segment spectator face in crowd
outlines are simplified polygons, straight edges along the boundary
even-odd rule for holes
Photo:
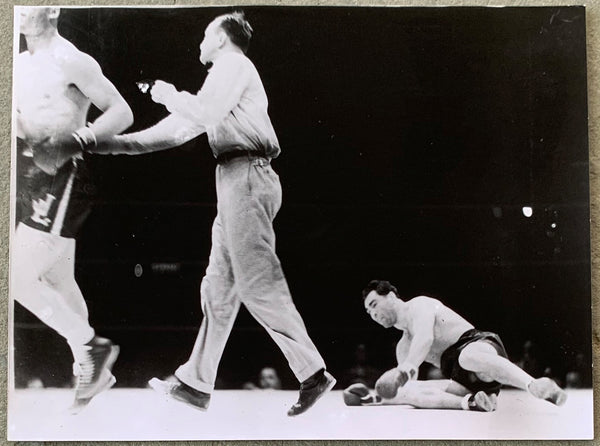
[[[259,387],[263,389],[281,389],[281,382],[275,369],[270,367],[266,367],[261,370],[259,377]]]

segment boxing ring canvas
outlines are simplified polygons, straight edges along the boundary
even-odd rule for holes
[[[113,340],[122,349],[113,369],[117,382],[76,416],[66,413],[73,397],[73,358],[65,340],[11,298],[7,434],[10,441],[44,441],[401,439],[580,440],[593,438],[590,217],[585,7],[314,7],[302,6],[170,7],[62,7],[58,19],[58,33],[93,58],[133,110],[134,122],[126,133],[147,129],[169,114],[138,87],[140,81],[162,80],[195,94],[208,73],[197,58],[205,27],[218,15],[242,8],[255,31],[247,54],[259,72],[269,100],[269,113],[283,152],[271,162],[283,186],[283,205],[274,223],[278,252],[293,298],[310,335],[339,384],[303,416],[288,418],[285,413],[296,400],[299,385],[278,348],[243,306],[225,348],[210,409],[205,413],[161,397],[146,386],[151,377],[168,378],[189,357],[202,318],[200,288],[211,246],[211,226],[216,213],[215,162],[205,133],[176,148],[140,156],[85,155],[87,189],[93,209],[76,241],[75,277],[88,305],[90,322],[96,332]],[[548,376],[567,390],[568,402],[559,408],[515,388],[502,388],[496,412],[420,409],[407,406],[347,407],[341,392],[358,377],[367,381],[395,366],[394,349],[402,333],[376,325],[362,308],[361,291],[370,279],[389,279],[407,299],[424,294],[440,300],[480,329],[500,334],[511,360],[535,377]],[[18,181],[17,117],[19,110],[13,109],[11,204],[11,238],[20,217]],[[277,389],[260,389],[259,372],[266,367],[275,369],[281,382]],[[15,7],[14,59],[27,49]],[[437,371],[423,365],[418,378],[430,379]],[[87,120],[94,121],[102,112],[92,106]]]
[[[201,412],[179,403],[161,400],[152,390],[116,388],[98,396],[96,401],[76,418],[64,412],[64,407],[70,404],[71,393],[62,389],[23,389],[16,393],[8,434],[10,438],[34,441],[57,441],[138,440],[157,441],[180,440],[319,440],[331,439],[350,440],[411,440],[415,439],[460,440],[503,439],[507,440],[562,439],[588,439],[593,436],[592,389],[569,389],[569,399],[565,406],[557,407],[529,398],[525,392],[513,390],[503,391],[500,396],[498,410],[491,413],[414,409],[408,406],[350,407],[344,405],[340,391],[334,390],[302,417],[291,418],[286,415],[286,409],[297,396],[295,391],[275,390],[256,391],[228,390],[217,391],[209,412]],[[36,423],[35,430],[30,426],[34,419]]]

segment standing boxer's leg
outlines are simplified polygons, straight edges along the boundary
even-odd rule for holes
[[[75,254],[76,244],[75,239],[66,239],[64,251],[54,264],[48,270],[42,278],[43,283],[60,294],[63,298],[66,305],[74,312],[86,320],[88,320],[89,315],[87,305],[83,295],[75,279]]]
[[[118,354],[118,346],[113,345],[111,341],[96,336],[87,319],[87,308],[83,309],[85,302],[78,289],[71,291],[79,301],[75,304],[70,301],[74,296],[65,297],[60,291],[64,289],[53,286],[60,282],[59,277],[70,277],[73,269],[69,267],[70,261],[65,261],[73,251],[73,240],[68,239],[36,230],[20,223],[15,233],[13,248],[11,284],[15,299],[34,314],[43,322],[62,336],[66,338],[78,366],[78,381],[75,393],[74,411],[81,410],[95,395],[115,384],[115,379],[110,370]]]
[[[65,338],[70,344],[83,345],[94,337],[94,331],[87,320],[67,305],[63,296],[41,281],[44,276],[64,253],[66,239],[33,229],[21,223],[16,229],[12,250],[11,279],[12,295],[17,301],[34,314],[43,322]]]

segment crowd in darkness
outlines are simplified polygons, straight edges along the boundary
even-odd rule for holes
[[[577,353],[565,363],[555,364],[542,356],[534,341],[527,340],[523,343],[522,350],[510,359],[534,378],[545,376],[551,378],[559,385],[565,389],[592,388],[591,366],[587,362],[583,353]],[[356,383],[361,383],[372,389],[385,369],[379,365],[382,361],[372,361],[369,355],[369,351],[366,343],[359,343],[354,346],[354,351],[344,351],[345,358],[341,359],[338,366],[333,367],[339,378],[336,388],[342,389]],[[261,366],[256,374],[241,374],[237,381],[228,381],[222,378],[218,379],[216,388],[224,389],[265,390],[295,389],[296,383],[291,379],[287,382],[283,382],[281,376],[285,369],[285,365],[273,366],[269,364]],[[43,388],[49,381],[51,387],[72,387],[72,380],[66,379],[62,381],[48,380],[43,376],[26,372],[19,375],[16,385],[20,388]],[[419,379],[423,380],[434,379],[443,379],[440,369],[424,362],[419,371]],[[165,379],[172,379],[172,375],[167,375]],[[145,383],[139,382],[139,386],[144,387]],[[395,347],[390,344],[390,352]]]

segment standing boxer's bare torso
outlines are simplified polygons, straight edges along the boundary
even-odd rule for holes
[[[87,57],[68,41],[56,34],[42,47],[33,52],[27,51],[20,54],[16,60],[15,88],[18,136],[26,140],[30,146],[48,137],[55,137],[68,135],[85,124],[90,101],[76,86],[73,79],[81,59]]]

